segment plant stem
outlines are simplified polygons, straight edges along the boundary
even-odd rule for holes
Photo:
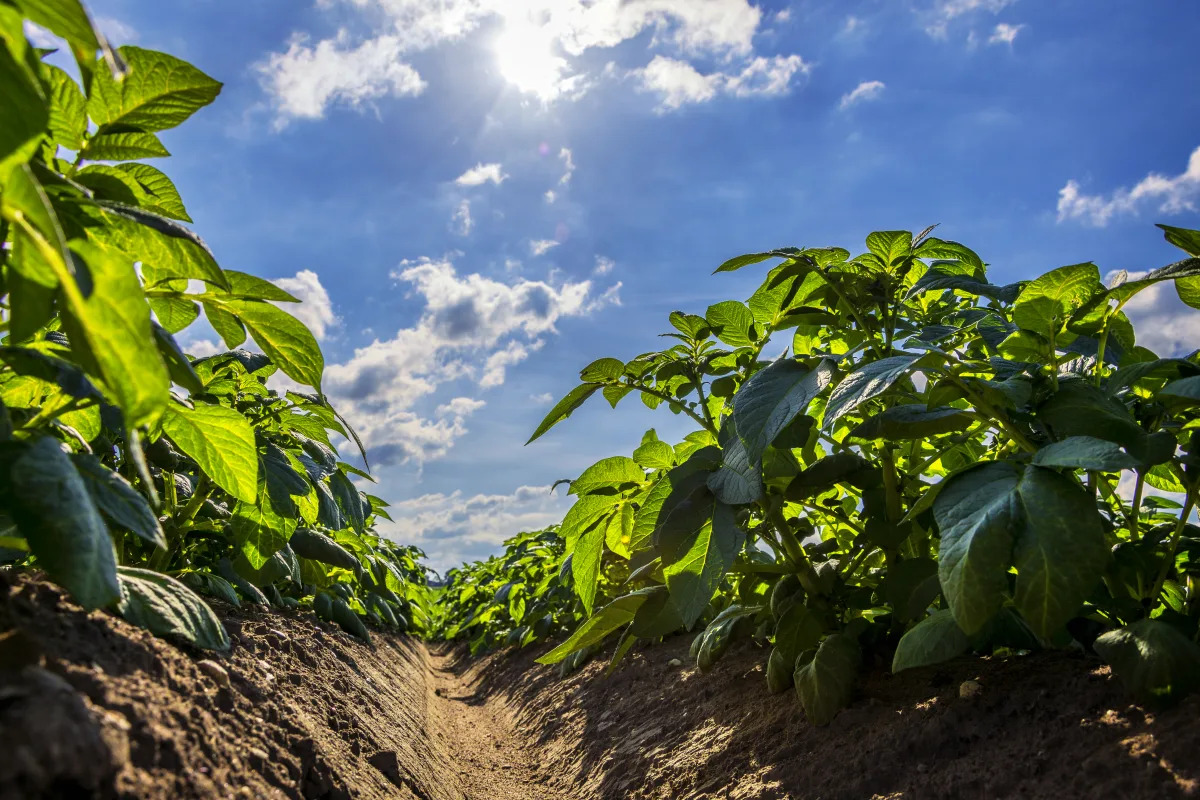
[[[1187,490],[1184,503],[1170,541],[1167,556],[1161,568],[1149,598],[1152,602],[1156,602],[1161,592],[1167,577],[1174,565],[1180,539],[1186,526],[1188,517],[1197,499],[1197,490],[1195,485],[1191,485]]]
[[[638,390],[667,402],[669,406],[677,408],[697,422],[706,430],[715,436],[719,433],[715,427],[683,403],[661,391],[643,384],[633,386]]]

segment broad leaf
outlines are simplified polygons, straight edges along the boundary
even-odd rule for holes
[[[1059,268],[1045,274],[1025,286],[1013,307],[1012,319],[1020,328],[1038,333],[1047,337],[1056,336],[1072,313],[1082,306],[1096,294],[1104,291],[1098,268],[1093,263],[1083,263]]]
[[[959,627],[951,610],[943,609],[933,613],[904,634],[897,646],[892,665],[892,672],[940,663],[966,653],[970,648],[970,640]]]
[[[584,383],[575,388],[556,404],[543,420],[526,443],[529,444],[541,436],[556,424],[566,418],[602,386],[598,383]]]
[[[1105,633],[1095,640],[1094,648],[1112,667],[1125,686],[1141,703],[1158,703],[1174,700],[1200,687],[1200,647],[1169,624],[1155,619],[1144,619],[1126,627]]]
[[[103,516],[120,529],[129,531],[158,547],[166,547],[166,542],[157,516],[145,497],[136,491],[125,478],[107,467],[91,454],[79,453],[71,456],[79,475],[82,479],[95,506]]]
[[[131,161],[148,158],[167,157],[171,154],[155,134],[143,131],[121,131],[123,132],[101,133],[89,139],[79,155],[84,161],[105,161],[110,162]]]
[[[734,347],[751,346],[754,342],[753,330],[754,320],[752,313],[745,304],[730,300],[710,306],[706,312],[705,319],[719,340]]]
[[[791,359],[779,359],[753,375],[740,389],[734,398],[733,415],[737,431],[745,447],[747,458],[751,463],[759,462],[765,450],[796,417],[806,412],[812,400],[820,394],[833,378],[833,363],[823,359],[814,369],[809,369],[799,362]]]
[[[107,606],[120,598],[115,552],[106,526],[74,464],[54,438],[40,436],[27,445],[8,444],[0,453],[0,463],[8,466],[6,508],[27,541],[38,564],[51,578],[69,591],[74,599],[87,610]]]
[[[622,456],[618,456],[603,459],[589,467],[576,480],[571,482],[570,494],[583,495],[607,489],[611,491],[627,484],[641,484],[645,479],[645,472],[634,459]]]
[[[261,569],[274,553],[288,543],[296,529],[298,520],[281,517],[271,509],[269,503],[265,503],[260,507],[251,503],[239,502],[233,512],[232,525],[235,542],[242,554],[254,569]]]
[[[131,71],[119,83],[108,71],[98,70],[95,74],[87,107],[89,116],[102,128],[119,124],[147,131],[158,131],[172,128],[182,123],[196,111],[212,102],[223,86],[188,63],[167,54],[125,45],[118,50]]]
[[[671,563],[663,566],[672,604],[678,612],[685,627],[690,629],[705,611],[728,569],[732,566],[745,541],[745,534],[737,525],[734,511],[729,505],[717,502],[713,509],[711,521],[700,529],[690,547]]]
[[[256,342],[284,374],[296,381],[320,390],[324,360],[318,344],[311,331],[299,320],[268,302],[244,300],[227,300],[222,303],[225,309],[233,314],[244,325]]]
[[[1071,436],[1061,441],[1044,446],[1034,455],[1033,464],[1046,467],[1057,467],[1114,472],[1137,467],[1140,461],[1124,451],[1116,443],[1089,436]]]
[[[721,502],[732,505],[744,505],[756,502],[763,497],[765,491],[762,474],[762,458],[751,459],[744,442],[740,437],[733,418],[727,418],[720,432],[719,442],[722,449],[722,462],[718,470],[709,475],[707,482],[708,487]]]
[[[848,705],[853,696],[861,661],[861,653],[858,643],[852,638],[844,634],[832,634],[823,641],[810,661],[799,663],[795,671],[794,678],[797,693],[810,723],[816,726],[826,726],[841,709]]]
[[[573,652],[590,646],[599,642],[612,632],[632,621],[639,608],[647,601],[654,589],[635,592],[618,598],[599,610],[582,624],[568,639],[545,655],[537,659],[538,664],[553,664],[563,660]]]
[[[120,613],[130,622],[147,629],[159,636],[177,636],[200,648],[221,651],[230,649],[230,640],[221,622],[205,602],[183,583],[167,575],[149,570],[122,566],[119,570],[121,586]]]
[[[923,404],[902,404],[890,408],[867,419],[848,434],[852,437],[866,439],[881,439],[900,440],[923,439],[937,435],[966,429],[974,422],[974,418],[967,410],[951,407],[928,408]]]
[[[922,356],[909,354],[889,357],[862,365],[843,378],[833,390],[825,410],[823,426],[827,430],[842,416],[852,411],[864,402],[885,392],[898,380],[909,372]]]
[[[236,498],[246,503],[254,503],[257,495],[258,479],[258,460],[253,429],[246,417],[234,410],[222,406],[199,403],[192,409],[172,403],[163,417],[163,430],[182,451],[194,459],[203,471],[220,487]]]

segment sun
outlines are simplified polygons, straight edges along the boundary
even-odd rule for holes
[[[498,68],[504,79],[520,91],[533,94],[545,101],[553,100],[563,90],[563,74],[567,68],[566,60],[555,54],[553,38],[546,29],[528,22],[509,19],[494,44]]]

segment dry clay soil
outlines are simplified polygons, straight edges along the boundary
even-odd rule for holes
[[[376,633],[370,647],[302,615],[220,607],[234,646],[229,655],[215,656],[165,642],[102,612],[84,613],[53,586],[26,575],[0,571],[0,800],[49,797],[152,798],[419,798],[423,800],[547,800],[727,798],[1157,798],[1200,797],[1200,698],[1157,713],[1132,704],[1104,665],[1089,657],[1056,653],[1010,660],[966,660],[892,676],[879,667],[868,674],[857,700],[824,729],[809,726],[792,695],[767,695],[761,666],[765,653],[749,644],[730,652],[706,675],[687,666],[685,637],[632,653],[610,678],[601,659],[566,679],[534,663],[535,651],[468,660],[460,651],[432,650],[409,638]],[[960,698],[963,681],[977,681],[979,692]]]

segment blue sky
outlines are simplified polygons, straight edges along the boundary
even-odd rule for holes
[[[651,413],[632,400],[615,412],[597,401],[530,447],[521,447],[551,403],[575,385],[577,369],[601,355],[626,358],[657,347],[671,309],[699,312],[718,300],[747,297],[761,275],[711,276],[712,268],[730,256],[775,246],[858,245],[870,230],[941,225],[938,234],[976,248],[1000,282],[1029,277],[1064,264],[1093,260],[1104,270],[1147,270],[1176,259],[1152,223],[1200,227],[1200,97],[1195,60],[1200,4],[1175,0],[886,0],[855,2],[716,0],[273,0],[164,3],[160,0],[94,0],[89,6],[113,39],[183,56],[226,84],[217,103],[163,138],[175,157],[160,165],[175,178],[197,227],[225,266],[271,277],[307,300],[299,313],[318,331],[327,358],[327,392],[366,437],[376,463],[377,493],[396,502],[397,523],[387,535],[425,547],[437,569],[485,555],[518,530],[557,521],[568,504],[547,488],[603,456],[630,452],[648,426],[670,439],[689,430],[667,411]],[[1135,312],[1150,322],[1141,341],[1163,354],[1200,345],[1200,323],[1167,290],[1141,294]],[[214,347],[214,334],[199,326],[185,338],[197,354]]]

